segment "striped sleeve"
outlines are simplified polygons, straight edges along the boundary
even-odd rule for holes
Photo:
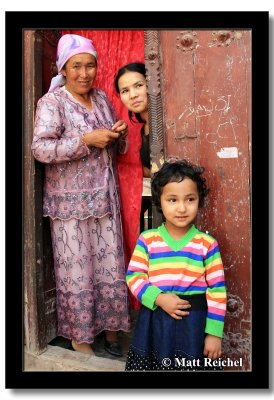
[[[220,253],[218,244],[215,239],[210,246],[207,252],[204,263],[205,265],[205,275],[208,287],[206,291],[206,294],[208,309],[205,332],[219,337],[223,336],[224,321],[226,310],[226,291],[224,275],[224,270]]]
[[[145,306],[152,310],[156,309],[158,307],[153,303],[155,303],[156,297],[163,291],[155,286],[154,286],[149,282],[148,275],[149,262],[148,258],[148,248],[144,237],[141,234],[138,240],[130,261],[126,277],[127,284],[129,289],[136,298]]]

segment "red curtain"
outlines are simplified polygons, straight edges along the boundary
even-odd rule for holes
[[[141,126],[138,122],[132,123],[128,117],[128,111],[123,105],[114,87],[114,78],[119,68],[128,63],[136,61],[144,62],[144,31],[136,30],[66,30],[61,33],[70,33],[78,34],[92,40],[98,55],[98,65],[97,74],[94,86],[104,90],[113,104],[119,118],[124,120],[128,123],[129,129],[129,149],[127,154],[118,156],[118,172],[122,210],[122,218],[124,238],[124,246],[126,262],[128,264],[135,246],[139,233],[139,225],[141,204],[142,186],[142,167],[139,153],[141,145],[141,137],[140,132]],[[138,310],[140,304],[130,295],[131,307]]]

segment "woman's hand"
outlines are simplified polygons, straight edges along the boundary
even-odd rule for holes
[[[222,353],[221,348],[221,338],[213,335],[208,334],[207,336],[206,334],[204,345],[204,350],[203,352],[204,356],[214,360],[220,357],[221,357]]]
[[[119,134],[119,138],[123,138],[124,139],[128,134],[128,126],[126,122],[122,120],[118,120],[112,127],[112,131],[115,132],[117,132]]]
[[[184,311],[191,307],[191,306],[187,300],[180,299],[176,294],[170,293],[160,293],[157,297],[155,301],[155,304],[160,307],[173,318],[177,320],[179,320],[188,315],[189,315],[189,311]]]
[[[89,147],[105,148],[108,145],[114,140],[118,138],[119,138],[119,133],[105,129],[97,129],[95,130],[87,133],[83,135],[83,140],[85,144]]]
[[[150,178],[151,176],[151,170],[145,166],[143,166],[143,177]]]

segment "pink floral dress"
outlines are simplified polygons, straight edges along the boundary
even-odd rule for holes
[[[51,218],[51,230],[55,271],[57,299],[58,334],[79,343],[84,342],[92,343],[95,336],[104,330],[130,331],[128,295],[125,279],[125,269],[116,163],[116,152],[126,152],[115,143],[104,149],[88,148],[81,139],[84,134],[99,128],[110,129],[117,120],[112,106],[102,90],[92,89],[91,96],[93,107],[91,111],[82,106],[63,86],[45,95],[39,100],[36,113],[34,135],[32,146],[33,155],[39,161],[46,164],[45,171],[43,214]]]

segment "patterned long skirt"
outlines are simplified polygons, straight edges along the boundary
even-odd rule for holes
[[[53,247],[57,300],[58,335],[74,340],[78,343],[86,342],[92,343],[96,335],[105,330],[116,331],[130,331],[130,322],[128,293],[125,278],[125,265],[122,239],[120,226],[114,218],[108,215],[102,218],[91,217],[85,220],[70,219],[65,221],[57,219],[51,221],[51,232]]]
[[[207,303],[204,295],[193,295],[191,296],[178,296],[189,301],[191,305],[190,314],[180,320],[175,320],[159,307],[153,311],[144,306],[140,310],[130,347],[128,352],[125,371],[165,370],[168,371],[176,370],[187,371],[194,371],[215,369],[223,369],[221,368],[211,368],[205,367],[203,352],[207,311]]]

